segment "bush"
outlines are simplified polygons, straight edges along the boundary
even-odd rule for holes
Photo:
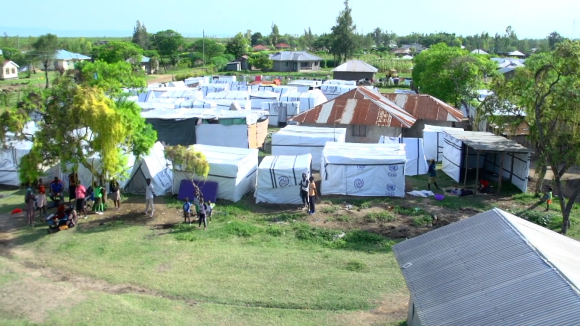
[[[522,211],[517,212],[513,215],[516,215],[540,226],[546,227],[550,225],[552,221],[552,217],[549,214],[532,210],[524,210]]]
[[[365,216],[365,220],[368,222],[373,222],[382,221],[380,222],[389,221],[394,221],[395,217],[389,212],[385,211],[382,212],[370,213]]]
[[[427,224],[431,224],[432,222],[432,220],[430,216],[424,215],[425,216],[421,216],[415,217],[413,218],[411,223],[412,225],[417,227],[426,225]]]
[[[222,56],[219,56],[211,58],[210,62],[219,70],[224,70],[229,62],[231,61],[226,57]]]
[[[339,209],[339,207],[334,205],[326,207],[323,207],[321,210],[322,213],[328,214],[332,214],[338,211]]]
[[[368,269],[367,265],[363,262],[357,260],[348,261],[345,267],[346,270],[354,272],[362,272],[367,270]]]
[[[418,207],[414,208],[409,207],[397,206],[393,208],[393,212],[397,214],[411,216],[419,216],[427,214],[424,210]]]
[[[174,76],[174,79],[177,81],[183,81],[188,78],[194,77],[196,76],[192,73],[184,73],[182,74],[178,74]]]

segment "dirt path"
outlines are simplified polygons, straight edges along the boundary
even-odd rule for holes
[[[156,83],[169,82],[173,80],[173,75],[169,74],[165,74],[161,75],[157,75],[157,77],[148,81],[148,83]]]

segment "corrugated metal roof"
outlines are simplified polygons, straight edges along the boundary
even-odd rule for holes
[[[417,119],[460,122],[463,117],[463,113],[444,102],[430,95],[424,94],[404,94],[386,93],[382,95],[394,102],[416,118]]]
[[[321,58],[304,51],[281,51],[283,52],[278,52],[270,56],[270,59],[274,61],[300,61],[298,62],[307,61],[318,61],[322,60]]]
[[[423,325],[570,325],[580,323],[580,293],[578,289],[580,261],[580,243],[498,209],[494,209],[405,241],[392,247],[408,286],[418,316]]]
[[[378,72],[378,69],[363,61],[359,60],[350,60],[346,62],[331,70],[334,72],[371,72],[375,73]]]
[[[498,136],[488,132],[480,132],[466,131],[459,129],[450,129],[444,131],[444,132],[461,141],[476,150],[502,152],[514,152],[531,153],[532,151],[514,141],[501,136]]]
[[[91,58],[87,56],[80,54],[71,52],[64,50],[58,50],[55,55],[55,59],[58,60],[90,60]]]
[[[417,121],[410,114],[383,96],[373,92],[364,87],[359,87],[339,96],[332,100],[317,106],[292,118],[292,121],[309,124],[315,123],[324,124],[334,124],[334,123],[347,125],[351,124],[362,125],[390,126],[395,127],[409,128]]]

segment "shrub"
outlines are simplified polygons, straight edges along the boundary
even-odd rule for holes
[[[514,214],[529,221],[533,223],[537,224],[541,226],[546,227],[551,224],[552,220],[552,218],[550,215],[545,213],[532,210],[525,210],[517,212]]]
[[[383,221],[381,222],[388,221],[394,221],[395,217],[389,212],[385,211],[382,212],[370,213],[365,216],[365,221],[373,223],[371,222]]]
[[[193,73],[184,73],[182,74],[178,74],[174,76],[174,79],[177,81],[183,81],[188,78],[195,77]]]
[[[425,224],[430,224],[432,221],[431,217],[427,215],[423,215],[425,216],[421,216],[415,217],[413,218],[411,223],[412,225],[417,227],[427,225]]]
[[[363,262],[357,260],[353,260],[348,262],[347,261],[345,268],[346,270],[354,272],[362,272],[367,270],[368,269],[367,265]]]
[[[347,215],[339,215],[341,216],[336,216],[334,219],[339,222],[349,222],[351,221],[351,217]]]
[[[332,214],[338,211],[339,209],[339,207],[334,205],[326,207],[323,207],[321,210],[322,213],[328,214]]]

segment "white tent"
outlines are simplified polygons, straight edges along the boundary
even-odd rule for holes
[[[201,108],[212,109],[216,109],[217,106],[216,103],[208,100],[200,99],[194,99],[192,100],[186,100],[180,103],[176,104],[175,103],[175,108]]]
[[[290,91],[284,94],[280,98],[280,102],[300,102],[300,109],[302,113],[309,110],[320,104],[327,102],[327,99],[323,93],[318,89],[312,90],[302,93]]]
[[[381,144],[343,143],[328,142],[323,150],[320,175],[322,180],[321,185],[321,195],[333,194],[359,196],[378,196],[405,197],[405,178],[404,171],[406,158],[403,144],[399,144],[398,148]]]
[[[247,193],[255,189],[257,179],[258,157],[258,149],[246,149],[216,146],[200,145],[193,145],[194,150],[202,152],[211,166],[207,180],[218,183],[217,198],[237,202]],[[179,170],[179,167],[175,167],[173,181],[173,193],[177,194],[182,180],[188,180],[192,175]]]
[[[263,110],[262,109],[262,103],[273,102],[275,102],[279,100],[280,94],[274,92],[268,91],[258,91],[260,92],[251,93],[249,97],[251,102],[251,109]]]
[[[210,93],[217,93],[222,92],[229,91],[229,84],[210,84],[206,85],[200,86],[200,88],[205,97],[206,96]]]
[[[329,101],[353,89],[357,88],[357,86],[355,85],[343,85],[329,84],[325,84],[321,86],[321,90],[322,92]]]
[[[186,88],[187,89],[178,90],[174,90],[168,91],[163,94],[162,94],[157,98],[183,98],[189,100],[201,98],[203,97],[203,93],[200,91],[196,89]]]
[[[115,177],[119,183],[122,190],[125,187],[133,170],[135,159],[134,155],[127,155],[127,163],[120,174]],[[98,180],[97,177],[92,174],[91,170],[87,168],[83,165],[79,163],[77,170],[77,174],[81,184],[88,188],[93,182]],[[98,155],[95,156],[87,159],[89,163],[97,171],[101,169],[102,163],[101,159]],[[64,180],[68,183],[68,174],[65,174]]]
[[[250,93],[246,91],[223,91],[225,92],[211,93],[207,94],[204,99],[205,100],[216,102],[218,109],[229,109],[232,103],[235,101],[239,104],[242,109],[250,110],[252,108],[250,100]]]
[[[30,152],[33,143],[28,141],[11,141],[7,144],[9,148],[0,150],[0,185],[15,186],[20,186],[19,171],[19,165],[22,157]]]
[[[160,142],[156,142],[149,154],[136,161],[134,165],[129,178],[124,187],[125,192],[135,194],[144,194],[147,186],[146,179],[150,177],[156,195],[164,195],[171,192],[172,186],[173,174],[171,168],[170,162],[166,160],[164,153],[164,147]]]
[[[299,89],[295,86],[282,85],[280,86],[273,87],[273,89],[271,91],[279,94],[280,96],[290,91],[297,92],[298,90]]]
[[[299,184],[302,178],[301,176],[304,172],[309,178],[311,170],[312,156],[309,154],[294,156],[265,156],[259,166],[257,187],[255,192],[256,204],[261,202],[275,204],[300,204],[302,201],[300,196],[300,188]]]
[[[405,175],[409,176],[420,175],[425,175],[428,171],[428,164],[424,152],[423,138],[407,138],[393,137],[381,136],[379,142],[381,144],[405,144],[405,150],[407,161],[405,167]]]
[[[269,111],[269,125],[277,126],[281,123],[287,123],[288,119],[292,118],[294,116],[300,113],[299,105],[300,107],[300,102],[262,102],[262,111]]]
[[[321,168],[320,164],[321,160],[321,154],[327,142],[333,142],[344,143],[346,136],[346,128],[330,128],[289,125],[272,135],[272,155],[292,155],[311,154],[313,163],[312,169],[319,171]]]
[[[323,85],[335,85],[333,86],[339,85],[356,86],[356,81],[337,80],[327,80],[325,81],[324,81]]]
[[[463,130],[462,128],[442,127],[440,126],[426,125],[424,126],[423,135],[425,156],[427,160],[434,159],[438,162],[441,162],[443,159],[444,135],[444,130]]]
[[[184,81],[171,81],[173,82],[169,82],[168,85],[169,87],[182,88],[187,88],[186,83],[185,85]]]
[[[503,180],[509,181],[523,192],[527,192],[530,160],[531,160],[530,150],[515,142],[504,137],[495,135],[488,132],[472,132],[460,130],[448,130],[444,132],[444,142],[442,170],[456,182],[465,181],[465,175],[461,172],[467,169],[477,169],[476,175],[480,178],[484,177],[484,171],[479,171],[480,169],[489,171],[494,175],[500,175]],[[476,178],[474,182],[479,182]]]

